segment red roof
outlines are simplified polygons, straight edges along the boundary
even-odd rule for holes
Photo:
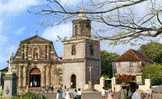
[[[132,49],[129,49],[129,50],[120,56],[114,61],[116,62],[129,61],[143,61],[147,62],[152,63],[152,60],[151,60],[142,53]]]

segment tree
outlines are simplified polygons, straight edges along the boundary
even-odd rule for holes
[[[144,68],[143,75],[143,79],[149,79],[147,78],[151,79],[152,86],[153,85],[158,85],[162,84],[162,65],[157,64],[154,64],[150,65],[146,65]]]
[[[145,45],[142,45],[139,50],[152,60],[156,63],[162,63],[162,44],[155,42],[151,42]]]
[[[58,18],[62,20],[59,23],[72,18],[76,16],[78,14],[87,14],[87,15],[92,21],[104,24],[107,30],[108,28],[115,31],[110,36],[108,31],[106,34],[108,35],[104,35],[100,33],[96,33],[95,37],[101,40],[109,40],[117,42],[134,40],[139,39],[143,39],[146,37],[156,37],[162,34],[162,19],[161,14],[162,16],[162,10],[160,4],[161,4],[161,0],[83,0],[81,1],[85,1],[86,7],[82,7],[86,9],[85,11],[78,9],[80,6],[75,7],[69,6],[64,5],[61,1],[62,0],[47,0],[48,2],[46,7],[39,8],[40,11],[38,11],[39,13],[47,15],[62,16],[64,17],[60,17]],[[144,11],[140,13],[140,15],[136,13],[142,10]],[[84,6],[84,3],[80,4],[80,5]],[[136,10],[134,9],[138,9],[138,11]]]
[[[101,51],[101,74],[103,75],[107,75],[108,77],[112,77],[112,63],[118,56],[119,55],[115,53],[111,53],[104,50],[105,51]]]

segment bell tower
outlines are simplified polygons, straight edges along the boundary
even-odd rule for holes
[[[79,88],[84,89],[86,84],[90,81],[94,84],[98,83],[99,81],[100,74],[101,68],[100,63],[101,65],[100,58],[100,44],[99,40],[93,39],[91,36],[91,20],[89,20],[84,11],[80,11],[80,12],[76,18],[72,21],[73,25],[73,31],[72,36],[71,38],[64,41],[64,46],[63,65],[63,85],[67,87],[68,88]]]
[[[84,12],[85,11],[81,11],[79,15],[78,14],[77,18],[72,21],[73,25],[73,33],[72,37],[91,37],[91,22],[88,18]]]

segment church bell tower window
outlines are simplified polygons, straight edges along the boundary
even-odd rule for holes
[[[94,51],[92,43],[89,47],[90,53],[90,55],[94,55]]]
[[[72,55],[76,55],[76,45],[72,45],[71,55],[72,53]]]

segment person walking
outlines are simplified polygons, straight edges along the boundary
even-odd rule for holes
[[[105,91],[104,86],[101,91],[101,93],[102,99],[106,99],[106,89]]]
[[[112,90],[109,90],[108,93],[107,99],[113,99],[113,95],[114,97]]]
[[[62,99],[60,90],[57,90],[56,97],[56,99]]]
[[[69,90],[68,88],[65,92],[65,99],[70,99],[70,95]]]

